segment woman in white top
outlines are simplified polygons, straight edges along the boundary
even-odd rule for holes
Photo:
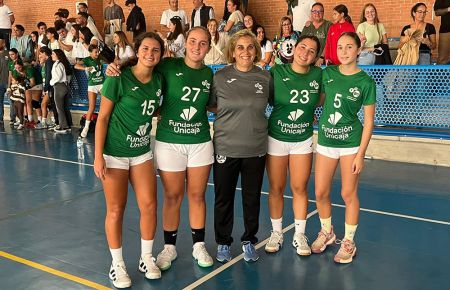
[[[181,21],[181,17],[175,16],[170,19],[169,28],[169,33],[165,39],[160,33],[160,36],[164,39],[166,47],[165,57],[184,57],[185,53],[185,38],[183,34],[183,27]]]
[[[70,64],[65,55],[63,51],[59,49],[55,49],[52,53],[52,59],[54,62],[51,73],[50,85],[53,86],[54,95],[54,99],[56,104],[56,108],[58,113],[59,128],[54,129],[56,133],[66,133],[70,132],[70,128],[72,124],[71,114],[69,108],[68,85],[68,75],[72,75],[72,70]]]
[[[383,53],[383,51],[378,51],[374,46],[379,43],[388,44],[387,34],[383,24],[379,22],[377,11],[374,5],[369,3],[363,7],[360,23],[357,28],[357,32],[361,40],[363,47],[358,59],[358,65],[373,65],[375,62],[375,55],[379,53]]]
[[[128,59],[135,56],[135,54],[124,32],[122,31],[116,31],[113,36],[113,41],[115,45],[115,58],[114,62],[117,64],[121,64],[125,63]]]
[[[244,23],[243,25],[244,17],[243,13],[239,10],[240,4],[240,0],[228,0],[227,4],[227,8],[230,13],[231,13],[225,26],[224,29],[225,32],[228,32],[229,36],[233,35],[235,33],[240,30],[245,28]]]
[[[83,47],[82,41],[79,36],[80,35],[79,31],[81,27],[77,24],[73,24],[70,30],[70,31],[73,37],[72,42],[73,42],[72,55],[77,59],[82,59],[89,56],[89,54],[88,50],[84,45]]]
[[[81,27],[79,31],[79,38],[85,48],[88,49],[91,44],[97,45],[99,47],[103,47],[98,37],[94,36],[94,35],[91,30],[87,27]]]
[[[211,47],[209,51],[206,55],[204,61],[205,65],[226,64],[226,59],[224,53],[225,47],[229,39],[227,32],[218,32],[218,21],[214,19],[210,19],[207,23],[207,28],[211,35],[212,39],[211,43]]]
[[[259,25],[256,25],[256,37],[261,47],[261,50],[262,54],[261,61],[257,64],[259,65],[263,68],[271,62],[271,60],[273,53],[273,47],[271,41],[268,40],[265,34],[265,30],[263,26]]]
[[[46,36],[48,40],[49,41],[47,45],[51,50],[58,49],[60,48],[58,40],[59,38],[59,36],[55,28],[53,27],[49,27],[46,31]]]

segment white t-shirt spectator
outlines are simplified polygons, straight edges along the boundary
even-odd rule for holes
[[[263,60],[265,58],[265,54],[268,52],[273,52],[273,46],[271,42],[272,41],[267,40],[265,45],[263,46],[261,46],[262,56]]]
[[[0,6],[0,29],[11,29],[12,27],[10,17],[11,15],[12,17],[13,13],[9,7],[5,5],[4,4],[1,8]]]
[[[175,16],[177,16],[181,18],[181,22],[183,26],[189,24],[188,20],[186,16],[185,11],[180,9],[176,11],[173,11],[169,9],[166,10],[162,12],[160,23],[162,25],[166,25],[164,26],[169,27],[170,19],[174,17]]]
[[[61,48],[64,52],[69,61],[72,65],[76,63],[76,59],[74,55],[73,56],[74,47],[73,36],[71,32],[68,32],[66,37],[62,39],[60,37],[61,42],[65,43],[64,44],[73,46],[72,50],[70,51],[66,51],[66,50]]]
[[[117,47],[116,45],[115,50],[116,58],[117,56],[120,60],[120,64],[122,64],[135,55],[134,51],[131,46],[127,45],[125,48],[125,49]]]
[[[302,31],[304,27],[306,22],[310,19],[311,11],[312,6],[317,2],[314,0],[299,0],[297,6],[293,7],[291,7],[292,9],[293,21],[293,29],[296,31]]]
[[[169,50],[175,54],[175,57],[184,57],[185,51],[185,39],[183,35],[184,34],[179,34],[177,38],[174,40],[167,40]]]

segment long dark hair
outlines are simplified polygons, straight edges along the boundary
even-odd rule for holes
[[[170,22],[175,25],[175,28],[173,32],[169,33],[167,40],[173,40],[177,39],[178,36],[183,33],[183,29],[181,21],[181,18],[177,16],[170,18]]]
[[[218,32],[217,28],[219,24],[217,20],[215,19],[210,19],[209,21],[208,19],[207,26],[212,22],[214,22],[216,25],[216,30],[214,34],[214,44],[217,44],[219,40],[220,36],[219,32]]]
[[[77,33],[73,35],[73,37],[72,41],[75,42],[79,41],[79,34],[81,26],[78,24],[73,24],[72,27],[76,32]]]
[[[72,75],[73,73],[72,68],[66,56],[62,50],[60,49],[55,49],[54,48],[53,53],[55,53],[58,59],[64,66],[66,73],[66,75]]]
[[[343,13],[344,15],[344,20],[350,23],[351,25],[352,23],[353,25],[352,20],[348,13],[348,9],[345,5],[341,4],[340,4],[333,8],[335,9],[332,9],[336,11],[340,14]]]
[[[257,37],[257,31],[260,27],[262,29],[264,33],[264,37],[262,41],[261,42],[261,47],[267,46],[266,45],[266,44],[268,40],[267,36],[266,35],[265,29],[262,25],[256,24],[255,29],[254,35],[255,34]]]
[[[81,27],[79,31],[79,33],[83,34],[85,41],[85,43],[90,44],[90,42],[92,38],[93,37],[94,37],[93,33],[91,31],[88,27]]]

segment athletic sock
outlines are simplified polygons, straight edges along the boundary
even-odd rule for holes
[[[329,218],[325,218],[325,219],[320,218],[321,226],[321,228],[325,230],[326,233],[331,233],[332,220],[331,215]]]
[[[42,122],[40,122],[44,125],[46,125],[46,118],[42,118]]]
[[[42,116],[38,116],[38,121],[41,122],[42,120]]]
[[[112,262],[113,264],[117,264],[119,262],[123,261],[122,251],[122,247],[115,249],[111,249],[110,247],[110,251],[112,258]]]
[[[271,218],[272,227],[273,231],[276,231],[280,233],[282,232],[282,217],[278,219],[273,219]]]
[[[28,115],[28,122],[34,121],[33,120],[33,119],[32,115]]]
[[[296,219],[294,220],[295,224],[295,231],[296,233],[300,233],[305,234],[306,224],[306,220],[302,220]]]
[[[177,230],[173,231],[164,231],[164,238],[165,244],[174,245],[174,246],[176,245],[177,235]]]
[[[195,229],[191,228],[193,244],[197,243],[198,242],[204,242],[205,238],[205,228],[197,229]]]
[[[350,225],[346,223],[345,224],[345,234],[344,239],[349,239],[347,240],[353,241],[356,231],[358,225]]]
[[[141,257],[145,257],[143,256],[148,255],[152,256],[152,252],[153,244],[154,240],[145,240],[141,238]]]
[[[89,126],[91,122],[90,120],[86,120],[85,122],[85,126],[83,127],[88,128],[89,128]]]

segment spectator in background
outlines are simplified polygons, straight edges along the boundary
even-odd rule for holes
[[[48,42],[48,40],[46,37],[46,33],[47,27],[46,23],[42,22],[38,22],[37,24],[38,32],[38,47],[46,46]]]
[[[104,10],[104,17],[105,21],[104,23],[105,43],[107,46],[112,47],[114,46],[113,42],[113,38],[114,32],[118,31],[122,31],[122,24],[125,19],[123,11],[121,7],[115,3],[115,0],[107,0],[107,5]]]
[[[80,25],[80,27],[86,27],[90,29],[90,30],[99,40],[103,41],[103,39],[98,30],[96,26],[92,23],[88,21],[88,14],[84,12],[79,12],[76,21],[76,23]]]
[[[31,53],[32,51],[31,60],[32,64],[38,63],[38,50],[39,52],[38,44],[38,40],[39,36],[37,31],[32,31],[30,35],[31,39]]]
[[[441,16],[441,23],[439,31],[438,59],[437,62],[439,64],[448,64],[450,60],[449,56],[450,52],[450,0],[437,0],[434,5],[434,9],[436,16]]]
[[[360,23],[357,28],[357,32],[361,40],[362,44],[362,50],[359,56],[358,61],[358,65],[371,65],[375,64],[375,53],[381,52],[377,49],[375,49],[375,45],[382,43],[387,44],[388,43],[387,34],[385,30],[384,25],[379,21],[377,11],[374,5],[369,3],[363,7]]]
[[[245,29],[245,27],[243,23],[244,19],[244,17],[243,13],[239,10],[240,4],[240,0],[228,0],[227,3],[227,7],[229,12],[231,13],[229,17],[223,30],[223,31],[228,32],[228,35],[231,36],[237,32],[243,29]]]
[[[257,24],[254,17],[250,14],[246,14],[244,17],[244,25],[246,29],[247,29],[256,35],[257,34],[256,29]]]
[[[58,49],[60,48],[58,40],[59,38],[59,36],[55,28],[53,27],[49,27],[46,32],[46,36],[48,40],[48,44],[47,45],[51,50]]]
[[[419,56],[418,65],[427,65],[431,64],[431,51],[436,48],[436,32],[435,28],[433,24],[427,23],[425,21],[426,14],[428,13],[427,6],[423,3],[419,2],[412,7],[411,12],[411,16],[413,19],[413,23],[403,27],[401,34],[399,45],[399,49],[412,37],[408,36],[411,35],[416,31],[421,31],[420,35],[415,39],[420,43],[419,50]]]
[[[255,27],[256,33],[256,38],[261,47],[261,59],[257,64],[261,66],[263,68],[270,64],[272,58],[273,52],[273,47],[272,43],[268,39],[266,35],[264,27],[260,25],[256,25]]]
[[[70,32],[73,36],[72,40],[73,44],[72,53],[72,57],[76,59],[82,59],[89,56],[89,53],[86,47],[85,48],[81,39],[80,41],[80,32],[81,26],[78,24],[74,24],[71,29]]]
[[[160,22],[161,26],[161,31],[163,34],[168,31],[170,23],[170,21],[173,17],[178,16],[181,20],[182,25],[183,29],[183,32],[188,30],[189,26],[189,23],[184,10],[178,8],[178,0],[169,0],[169,9],[163,11]]]
[[[95,21],[91,14],[88,13],[88,5],[85,3],[84,2],[80,2],[77,7],[78,8],[78,12],[82,12],[87,13],[88,16],[87,20],[90,24],[95,26]]]
[[[202,26],[206,28],[207,26],[208,21],[215,18],[214,11],[213,7],[205,5],[203,1],[204,0],[193,0],[194,9],[193,9],[191,17],[191,28],[197,26]]]
[[[337,56],[337,43],[342,33],[347,32],[355,32],[355,29],[352,23],[351,17],[349,16],[347,6],[341,4],[334,7],[333,12],[333,23],[330,27],[328,31],[326,42],[325,51],[325,65],[336,65],[341,64]]]
[[[0,0],[0,36],[1,38],[2,36],[5,41],[6,48],[9,49],[10,47],[10,39],[12,32],[12,26],[15,20],[14,15],[12,11],[8,6],[4,5],[4,1]]]
[[[167,37],[159,36],[164,40],[165,46],[165,57],[184,57],[185,49],[185,38],[183,34],[183,28],[180,17],[176,16],[170,19],[169,30]]]
[[[76,63],[76,60],[72,53],[73,49],[73,37],[72,33],[67,30],[66,26],[62,20],[57,20],[59,21],[55,21],[55,28],[59,36],[58,40],[60,48],[63,50],[70,64],[73,65]]]
[[[4,115],[4,98],[6,91],[8,87],[8,63],[10,59],[9,58],[8,50],[5,50],[6,46],[5,47],[6,43],[4,39],[4,35],[0,33],[0,125],[3,125],[4,121],[3,119]],[[10,105],[11,109],[12,105]]]
[[[291,1],[287,1],[291,13],[287,14],[291,16],[292,16],[293,27],[294,31],[296,31],[300,33],[303,29],[305,25],[306,22],[310,20],[311,9],[313,5],[316,1],[314,0],[307,0]]]
[[[224,7],[223,21],[224,19],[226,22],[231,14],[228,9],[227,6],[228,0],[225,0]],[[242,0],[239,9],[240,10],[244,13],[246,13],[248,5],[248,0]]]
[[[133,39],[137,37],[140,34],[146,32],[146,23],[145,16],[143,13],[141,8],[136,4],[136,0],[126,0],[125,4],[130,10],[130,12],[126,21],[126,29],[127,31],[131,31],[133,34]]]
[[[67,9],[63,8],[59,8],[57,12],[55,14],[55,21],[59,20],[63,21],[64,24],[67,31],[70,31],[70,29],[72,25],[72,23],[68,21],[69,13],[69,12]]]
[[[16,48],[20,56],[24,62],[29,62],[31,58],[32,53],[31,50],[31,37],[28,35],[24,34],[25,30],[25,29],[22,25],[18,24],[16,24],[13,28],[11,40],[10,44],[11,48]]]
[[[275,63],[278,64],[287,63],[291,63],[293,59],[293,56],[295,45],[299,37],[299,33],[293,30],[292,21],[288,16],[283,16],[280,21],[280,38],[278,38],[278,33],[275,37],[273,44],[275,55]]]
[[[320,45],[320,49],[318,53],[318,57],[315,65],[320,67],[324,62],[324,51],[326,40],[327,35],[329,29],[332,24],[331,22],[324,19],[324,7],[322,3],[318,2],[312,6],[311,11],[311,22],[304,27],[301,35],[315,36],[319,39]]]
[[[212,38],[211,41],[211,47],[205,57],[204,61],[206,65],[222,64],[226,64],[226,59],[224,53],[225,48],[228,41],[229,40],[227,32],[218,32],[218,21],[214,19],[210,19],[207,24],[207,28],[210,33]]]
[[[49,127],[49,126],[54,127],[57,119],[57,115],[56,108],[54,103],[53,94],[53,88],[50,84],[52,67],[53,67],[53,61],[51,57],[52,51],[47,47],[43,47],[39,49],[39,62],[41,67],[41,71],[43,87],[43,97],[41,102],[42,120],[39,124],[36,125],[36,129],[45,129]],[[48,106],[50,105],[53,112],[53,122],[49,124],[47,123],[48,111]]]
[[[114,35],[113,39],[115,46],[115,58],[114,62],[121,65],[121,64],[125,63],[128,59],[135,56],[135,55],[134,51],[129,42],[124,32],[122,31],[116,31]]]

